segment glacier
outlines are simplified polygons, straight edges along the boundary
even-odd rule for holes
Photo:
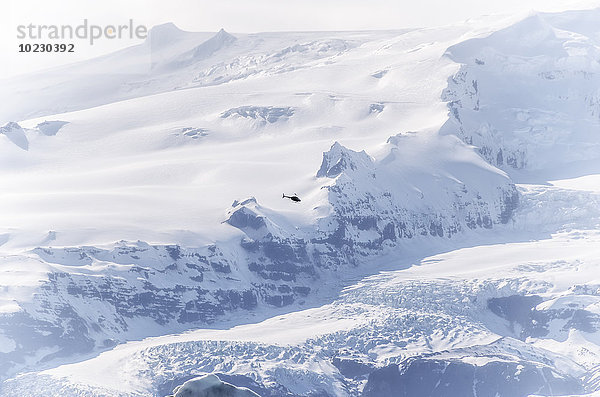
[[[206,385],[222,385],[234,395],[287,396],[588,396],[600,394],[600,279],[599,99],[597,22],[600,16],[598,9],[494,20],[484,19],[447,27],[375,32],[325,32],[237,34],[184,32],[171,23],[154,27],[144,43],[109,55],[30,76],[0,81],[13,100],[0,110],[0,180],[7,189],[0,196],[0,381],[1,396],[164,396]],[[282,191],[297,191],[303,202],[297,204],[281,199]],[[125,73],[105,71],[111,63]]]

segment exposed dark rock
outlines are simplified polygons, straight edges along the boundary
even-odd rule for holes
[[[412,397],[416,396],[431,397],[526,397],[532,394],[550,396],[583,393],[580,381],[567,375],[560,374],[548,367],[539,366],[526,362],[491,361],[479,366],[456,360],[445,360],[414,358],[406,361],[399,365],[390,365],[374,371],[370,374],[363,392],[364,397]]]
[[[229,118],[233,116],[256,120],[263,123],[274,123],[278,121],[287,119],[294,114],[293,108],[287,107],[274,107],[270,106],[266,107],[250,106],[243,106],[241,107],[233,108],[226,111],[220,116],[223,118]]]
[[[589,311],[575,307],[569,307],[558,309],[551,309],[539,310],[535,307],[543,302],[543,298],[536,295],[525,296],[519,295],[512,295],[506,297],[494,298],[488,299],[488,308],[495,314],[509,321],[511,329],[516,332],[515,324],[519,325],[519,331],[516,336],[523,340],[529,337],[544,337],[548,335],[551,321],[561,321],[565,323],[560,329],[566,333],[572,329],[590,333],[597,332],[600,328],[600,316]]]
[[[341,374],[348,378],[354,378],[361,377],[370,373],[374,370],[372,366],[361,361],[353,358],[343,357],[334,357],[332,360],[332,364],[339,370]]]

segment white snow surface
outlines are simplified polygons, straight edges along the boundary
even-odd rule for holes
[[[416,233],[407,239],[380,239],[374,228],[348,227],[346,237],[360,247],[350,266],[323,266],[313,278],[299,275],[294,286],[311,286],[311,294],[286,306],[259,304],[251,310],[232,309],[206,323],[158,322],[142,315],[117,318],[106,297],[94,300],[81,296],[68,302],[83,320],[100,328],[87,331],[94,345],[86,352],[57,357],[54,344],[41,345],[0,383],[1,396],[150,396],[183,383],[180,393],[218,377],[210,375],[200,382],[188,379],[208,374],[242,375],[265,388],[283,386],[294,397],[318,391],[330,396],[358,396],[368,388],[368,375],[346,376],[334,359],[350,360],[372,370],[424,357],[458,361],[481,368],[491,363],[529,363],[583,384],[580,395],[600,395],[600,159],[599,9],[496,20],[488,17],[458,26],[398,31],[229,34],[183,32],[170,23],[153,28],[146,43],[103,57],[24,78],[0,81],[0,90],[11,98],[0,110],[0,307],[0,316],[36,311],[42,320],[53,321],[53,312],[69,298],[43,286],[49,278],[64,279],[64,289],[93,290],[110,276],[116,289],[179,288],[189,256],[221,257],[231,266],[231,275],[205,271],[194,279],[209,293],[258,284],[258,277],[244,264],[240,240],[253,243],[272,236],[295,244],[296,239],[316,239],[339,223],[340,210],[377,211],[378,222],[399,212],[415,222],[438,218],[446,233]],[[531,319],[515,318],[492,305],[514,296],[532,296]],[[502,199],[517,181],[518,207],[506,218]],[[0,353],[8,355],[18,346],[3,330],[13,326],[0,322]],[[262,221],[259,226],[234,226],[230,219],[236,211]],[[495,162],[497,150],[514,155],[516,168]],[[201,287],[190,282],[181,296],[191,303]],[[488,215],[491,222],[463,227],[472,215]],[[282,192],[298,194],[303,200],[298,205],[280,197]],[[187,253],[184,261],[171,251],[174,243]],[[332,163],[320,175],[324,151]],[[276,279],[270,283],[281,290],[288,285]],[[343,172],[325,176],[338,164]],[[69,331],[79,324],[62,324]]]
[[[313,177],[323,154],[335,141],[375,156],[388,137],[405,131],[434,130],[446,120],[446,108],[439,96],[456,65],[442,56],[446,48],[461,37],[468,27],[451,28],[448,40],[422,47],[424,42],[447,36],[448,29],[414,31],[338,33],[271,33],[244,35],[216,50],[211,56],[189,65],[164,61],[142,77],[101,73],[105,70],[127,70],[126,64],[140,62],[138,52],[151,45],[152,59],[174,59],[198,46],[225,35],[186,34],[171,25],[158,27],[145,44],[111,55],[18,81],[3,81],[2,92],[13,92],[11,101],[0,112],[0,120],[20,123],[1,141],[0,177],[3,187],[1,213],[3,232],[11,236],[2,249],[26,249],[44,245],[49,231],[53,231],[53,246],[99,245],[124,239],[190,245],[231,237],[231,229],[220,225],[224,218],[224,208],[234,200],[253,195],[264,205],[284,214],[296,224],[312,223],[317,215],[309,209],[324,204],[317,195],[322,183]],[[264,121],[254,114],[224,117],[229,110],[244,107],[291,109],[294,115]],[[30,131],[43,122],[68,122],[53,135]],[[307,203],[293,208],[280,198],[282,191],[299,193]],[[160,40],[174,40],[175,45],[154,47]],[[371,76],[381,70],[389,71],[381,79]],[[384,107],[381,112],[370,111],[372,104]],[[41,96],[36,87],[50,85]],[[41,114],[39,118],[22,120],[32,114]],[[113,60],[119,64],[108,67]]]

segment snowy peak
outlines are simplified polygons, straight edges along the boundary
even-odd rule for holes
[[[258,234],[263,235],[268,232],[267,224],[267,220],[265,216],[261,214],[261,209],[254,197],[253,197],[240,201],[233,201],[232,207],[229,211],[226,223],[243,231],[248,235],[255,236]]]
[[[212,37],[189,51],[181,55],[176,61],[177,62],[185,64],[203,60],[208,58],[218,51],[229,46],[237,40],[237,38],[227,32],[223,29],[222,29]]]
[[[365,151],[358,152],[348,149],[336,141],[332,146],[329,151],[323,153],[323,158],[321,166],[316,175],[318,177],[322,177],[335,178],[343,173],[351,173],[360,169],[368,170],[368,169],[372,168],[373,160],[367,155]]]
[[[227,32],[222,28],[217,32],[217,34],[210,40],[214,40],[222,44],[225,43],[230,43],[236,40],[237,40],[237,38]]]
[[[238,39],[232,35],[228,33],[222,28],[217,34],[205,42],[198,46],[193,50],[193,58],[198,59],[202,59],[211,55],[215,52],[231,44]]]
[[[151,28],[145,41],[150,44],[153,49],[158,49],[171,44],[180,40],[188,33],[180,29],[173,23],[169,22],[164,24],[158,25]]]
[[[486,164],[468,147],[454,137],[446,137],[435,134],[420,133],[394,136],[388,140],[388,153],[383,159],[374,161],[364,152],[358,153],[336,144],[326,153],[318,175],[336,177],[334,184],[325,187],[329,190],[329,201],[334,209],[337,230],[333,234],[337,236],[343,232],[344,237],[371,249],[385,240],[395,241],[397,237],[410,238],[420,235],[447,237],[470,229],[491,228],[495,225],[508,222],[519,201],[518,193],[509,178]],[[321,225],[323,230],[332,230],[326,225]],[[347,177],[339,178],[342,174]]]
[[[468,40],[450,47],[447,53],[453,60],[462,64],[460,70],[448,79],[448,86],[441,97],[448,102],[450,119],[442,129],[443,133],[457,135],[466,143],[477,147],[480,154],[486,161],[517,176],[516,169],[539,175],[583,167],[600,159],[600,136],[597,132],[600,118],[600,68],[597,35],[588,27],[575,27],[573,14],[537,14],[487,37]],[[564,30],[573,27],[575,31]]]
[[[272,237],[275,236],[279,237],[288,234],[286,231],[294,228],[290,227],[282,216],[269,209],[262,207],[253,196],[249,198],[241,201],[235,200],[227,213],[228,217],[224,222],[244,232],[250,239],[259,240],[268,236]]]
[[[20,130],[21,128],[21,127],[18,123],[14,122],[8,122],[0,128],[0,132],[4,133],[9,131]]]
[[[14,122],[9,122],[0,128],[0,134],[5,136],[12,142],[19,147],[24,150],[28,150],[29,146],[29,142],[25,134],[24,130],[18,123]]]

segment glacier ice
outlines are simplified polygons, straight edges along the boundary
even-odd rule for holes
[[[598,169],[597,10],[534,15],[513,23],[476,28],[476,22],[451,27],[382,32],[318,32],[241,34],[184,32],[171,23],[155,27],[144,44],[40,76],[0,82],[14,99],[0,110],[3,155],[0,160],[2,235],[0,263],[0,395],[52,395],[148,396],[169,394],[179,384],[179,393],[208,384],[247,388],[264,397],[434,395],[583,395],[597,392],[600,382],[598,246],[599,192],[593,186]],[[131,73],[87,79],[112,63]],[[281,190],[300,192],[303,202],[293,206],[281,200]]]

